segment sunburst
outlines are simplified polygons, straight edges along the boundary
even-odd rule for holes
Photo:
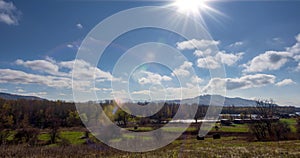
[[[179,12],[189,15],[192,14],[196,15],[201,13],[203,11],[209,8],[209,6],[207,4],[208,0],[175,0],[172,5],[176,7]]]

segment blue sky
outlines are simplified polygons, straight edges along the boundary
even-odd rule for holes
[[[161,85],[165,86],[165,90],[175,93],[178,82],[175,75],[188,77],[191,82],[184,87],[187,91],[196,84],[200,86],[201,94],[209,93],[205,89],[212,89],[217,87],[218,83],[227,82],[227,96],[232,97],[255,98],[273,98],[275,102],[284,105],[295,105],[300,106],[300,99],[298,95],[300,91],[300,19],[300,1],[207,1],[206,5],[220,12],[221,15],[209,10],[200,11],[207,29],[211,36],[212,40],[194,39],[187,40],[177,34],[164,30],[148,28],[131,31],[117,38],[106,50],[98,64],[99,80],[95,88],[100,99],[111,98],[112,94],[119,95],[119,91],[112,93],[110,81],[121,82],[123,80],[113,75],[113,69],[118,59],[128,50],[136,45],[147,42],[160,42],[173,47],[182,53],[189,60],[179,64],[177,68],[171,70],[161,65],[154,64],[142,65],[132,75],[130,79],[130,90],[137,99],[150,99],[151,95],[147,90],[153,90],[152,94],[162,96],[159,92],[155,92]],[[41,1],[37,0],[23,1],[0,0],[0,51],[1,55],[0,62],[0,91],[5,92],[26,95],[35,95],[54,100],[60,99],[65,100],[72,100],[72,65],[82,41],[89,32],[100,22],[106,18],[120,11],[136,7],[147,6],[167,6],[174,3],[173,1],[70,1]],[[210,78],[208,70],[218,68],[222,63],[225,67],[227,77],[220,79]],[[212,54],[208,53],[207,48],[200,47],[204,42],[207,46],[211,44],[218,47],[219,51]],[[82,72],[87,73],[94,69],[87,63],[82,62]],[[193,97],[196,95],[185,91],[184,97]],[[190,69],[194,69],[196,74],[192,76],[188,76]],[[201,21],[201,17],[187,14],[196,20]],[[119,25],[126,23],[125,18]],[[194,47],[189,46],[193,43]]]

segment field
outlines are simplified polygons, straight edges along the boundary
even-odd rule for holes
[[[237,137],[224,137],[218,140],[213,140],[211,137],[204,140],[197,140],[192,137],[185,137],[187,139],[177,140],[165,147],[157,150],[144,153],[131,153],[120,151],[110,148],[103,144],[85,145],[55,146],[32,147],[17,145],[19,146],[4,146],[0,148],[1,157],[75,157],[113,157],[160,157],[173,158],[182,157],[186,158],[203,157],[276,157],[286,157],[290,158],[295,157],[300,157],[300,140],[294,141],[266,142],[250,142]]]
[[[296,119],[281,119],[280,121],[288,123],[290,127],[292,132],[296,132],[296,127],[295,127],[297,123]]]
[[[214,128],[204,140],[196,140],[197,127],[189,127],[186,132],[181,137],[165,147],[157,150],[143,153],[132,153],[121,151],[108,147],[108,146],[97,141],[97,143],[87,144],[85,139],[80,139],[80,137],[84,135],[84,129],[81,128],[77,129],[60,129],[60,136],[61,140],[56,144],[53,144],[41,146],[31,147],[27,145],[16,145],[0,146],[0,157],[75,157],[110,157],[114,158],[121,157],[127,158],[128,157],[159,157],[174,158],[181,157],[185,158],[204,157],[210,158],[211,157],[286,157],[290,158],[295,157],[300,157],[300,140],[282,141],[256,142],[245,137],[248,133],[248,126],[245,124],[235,124],[232,126],[221,126],[217,124],[220,127],[217,132]],[[43,131],[38,137],[39,140],[44,141],[48,141],[50,138],[46,131]],[[289,124],[293,131],[295,131],[295,119],[283,119],[280,121],[284,121]],[[212,139],[212,134],[216,132],[221,133],[221,139]],[[152,127],[139,127],[137,131],[147,131],[152,130]],[[166,132],[175,132],[179,129],[173,128],[166,129]],[[96,142],[94,137],[90,134],[90,138]],[[124,135],[124,137],[130,137],[130,135]]]

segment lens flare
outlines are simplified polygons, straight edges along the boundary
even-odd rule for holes
[[[207,0],[176,0],[173,4],[173,6],[177,7],[178,11],[182,13],[189,14],[198,14],[202,11],[206,9],[208,7],[207,4]]]

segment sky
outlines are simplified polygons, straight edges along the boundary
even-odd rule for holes
[[[208,94],[221,87],[226,86],[226,96],[253,99],[267,99],[271,98],[280,105],[287,105],[300,106],[300,100],[299,96],[300,88],[300,1],[223,1],[219,0],[211,1],[206,1],[198,8],[184,8],[175,4],[173,0],[165,1],[102,1],[58,0],[54,1],[46,0],[42,1],[38,0],[0,0],[0,91],[3,92],[24,95],[32,95],[54,100],[62,100],[73,101],[73,90],[81,91],[80,100],[91,100],[88,96],[89,92],[96,92],[98,100],[129,97],[137,100],[166,99],[191,98],[199,95]],[[76,60],[76,71],[74,65],[79,50],[84,51],[83,41],[91,42],[86,37],[98,23],[121,11],[142,6],[154,6],[174,9],[174,15],[180,14],[201,23],[209,34],[209,38],[197,38],[187,39],[172,31],[155,28],[143,28],[129,31],[114,39],[107,47],[96,65],[83,60]],[[145,63],[134,68],[134,63],[143,61],[143,57],[152,58],[154,56],[159,57],[162,62],[170,63],[171,67],[157,63]],[[116,25],[112,26],[111,30],[130,23],[128,19],[120,19]],[[211,76],[209,72],[224,68],[225,76]],[[173,19],[179,27],[184,28],[184,20],[174,16]],[[95,82],[87,81],[83,77],[95,77]],[[169,55],[176,51],[181,58],[177,60],[175,56]],[[104,42],[94,38],[95,43],[100,45]],[[130,21],[139,20],[129,16]],[[156,45],[141,45],[148,42]],[[161,23],[167,20],[162,18]],[[197,86],[200,90],[195,90]],[[151,50],[152,54],[147,52]],[[154,14],[162,14],[158,12]]]

